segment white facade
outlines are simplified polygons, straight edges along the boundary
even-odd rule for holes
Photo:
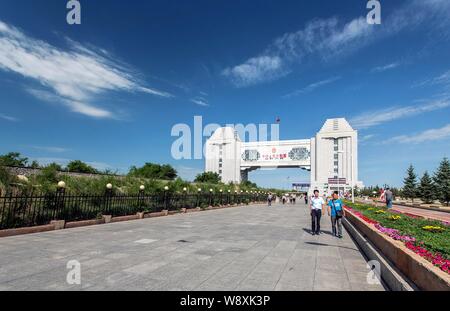
[[[311,171],[311,192],[315,189],[328,193],[334,190],[350,190],[352,186],[363,187],[362,182],[358,181],[358,157],[357,148],[358,134],[344,118],[328,119],[314,138],[308,139],[284,141],[242,142],[232,127],[218,128],[206,143],[205,150],[205,171],[217,172],[224,183],[240,183],[248,178],[248,172],[260,168],[274,168],[297,167]]]

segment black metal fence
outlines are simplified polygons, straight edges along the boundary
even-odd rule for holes
[[[5,229],[43,225],[47,224],[54,220],[77,221],[99,218],[103,215],[122,216],[131,215],[141,212],[158,212],[164,210],[174,211],[183,208],[190,208],[239,204],[264,201],[266,196],[259,194],[236,194],[230,193],[210,194],[178,194],[167,192],[149,195],[142,192],[135,195],[115,194],[108,190],[104,195],[73,195],[61,189],[54,193],[23,195],[12,195],[0,197],[0,230]]]

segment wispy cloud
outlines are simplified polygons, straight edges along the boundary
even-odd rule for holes
[[[255,57],[248,60],[244,63],[231,68],[226,68],[223,72],[223,74],[231,79],[236,86],[241,87],[249,86],[250,85],[277,79],[288,74],[290,72],[286,68],[283,60],[278,56],[271,56],[264,55]]]
[[[289,74],[294,64],[301,64],[313,59],[327,61],[336,57],[349,54],[360,49],[368,44],[421,24],[425,21],[431,21],[427,25],[444,28],[442,22],[446,24],[448,19],[446,16],[450,10],[449,0],[413,0],[406,5],[396,10],[383,20],[382,25],[373,26],[368,24],[365,17],[358,17],[346,23],[334,18],[315,20],[306,24],[304,28],[296,32],[287,33],[277,38],[260,54],[247,60],[241,64],[223,69],[222,74],[228,78],[238,87],[244,87],[274,80]],[[436,20],[441,20],[440,24],[432,23]]]
[[[202,99],[191,99],[191,102],[195,103],[197,105],[206,107],[209,106],[208,102],[206,100]]]
[[[1,119],[12,122],[17,122],[18,120],[17,118],[4,114],[0,113],[0,119]]]
[[[363,143],[368,141],[375,137],[377,135],[371,134],[367,135],[365,135],[361,137],[358,139],[359,143]]]
[[[54,153],[63,153],[68,151],[68,149],[67,148],[51,146],[30,146],[34,149],[47,152]]]
[[[439,85],[450,86],[450,70],[447,71],[437,76],[430,79],[425,80],[418,83],[413,86],[413,87],[417,87]]]
[[[111,58],[111,55],[103,50],[90,47],[85,47],[78,43],[70,40],[68,48],[64,50],[37,39],[30,37],[20,30],[12,26],[0,21],[0,70],[16,73],[40,83],[43,89],[35,89],[33,94],[53,101],[57,100],[66,106],[72,111],[96,118],[113,118],[115,113],[105,108],[99,107],[94,104],[96,95],[112,91],[143,92],[161,97],[172,97],[169,93],[147,87],[140,81],[135,72],[126,65]]]
[[[350,123],[354,128],[359,129],[363,129],[379,125],[388,122],[429,112],[450,107],[450,99],[443,99],[425,103],[427,104],[412,106],[396,107],[392,107],[375,111],[369,111],[365,113],[350,119]]]
[[[450,138],[450,124],[448,124],[441,128],[425,130],[425,131],[418,133],[414,135],[403,135],[394,137],[386,141],[386,143],[405,143],[416,144],[433,141],[442,140]]]
[[[189,100],[193,103],[200,106],[206,107],[210,106],[208,100],[205,98],[209,95],[208,94],[203,92],[198,92],[203,96],[197,96]]]
[[[341,79],[341,76],[336,76],[338,77],[334,77],[316,82],[309,85],[303,88],[287,94],[281,97],[284,98],[290,98],[296,96],[314,91],[316,89],[332,83],[336,81]]]
[[[376,67],[371,70],[372,73],[379,73],[390,70],[397,68],[399,65],[400,67],[400,63],[396,62],[395,63],[391,63],[383,66]]]

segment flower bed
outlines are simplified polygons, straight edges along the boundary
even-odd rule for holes
[[[444,222],[428,220],[412,217],[408,213],[401,214],[386,209],[363,204],[346,202],[345,208],[364,221],[374,226],[379,232],[384,234],[395,240],[403,242],[405,246],[443,271],[450,274],[450,228],[448,223]]]

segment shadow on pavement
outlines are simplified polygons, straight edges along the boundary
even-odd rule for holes
[[[327,230],[321,230],[321,233],[324,233],[329,235],[334,236],[332,232]],[[302,229],[309,234],[312,234],[312,230],[305,228]]]
[[[356,248],[354,248],[343,246],[331,244],[328,244],[316,242],[304,242],[307,244],[320,246],[335,247],[347,249],[353,250],[358,252],[360,251]]]

